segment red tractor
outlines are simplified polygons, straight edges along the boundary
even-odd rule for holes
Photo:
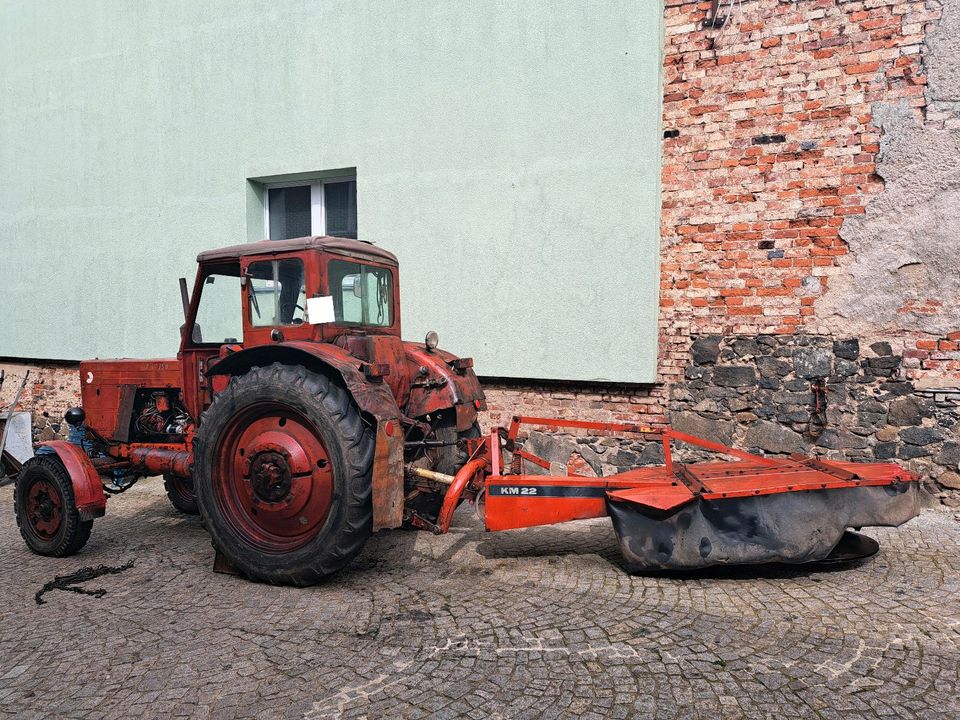
[[[476,414],[487,406],[471,360],[439,350],[432,331],[421,344],[401,340],[398,264],[393,254],[368,243],[329,236],[243,244],[202,253],[192,296],[181,279],[185,318],[177,359],[88,361],[80,364],[83,407],[68,410],[69,440],[41,443],[18,475],[15,497],[17,521],[28,547],[40,554],[64,557],[84,547],[94,518],[104,515],[107,495],[125,491],[141,477],[163,475],[170,500],[181,511],[202,514],[220,563],[256,580],[309,585],[347,565],[374,531],[404,526],[445,533],[459,503],[486,495],[486,528],[501,530],[610,515],[629,570],[687,569],[725,563],[798,562],[867,555],[877,550],[874,541],[845,531],[848,527],[901,524],[918,513],[917,477],[893,464],[853,464],[796,456],[787,459],[756,456],[675,431],[632,424],[516,417],[510,426],[481,435]],[[524,425],[628,433],[663,442],[665,464],[596,479],[551,463],[524,449],[520,429]],[[684,442],[739,459],[735,462],[684,464],[672,461],[671,442]]]
[[[217,550],[244,575],[272,582],[310,583],[337,570],[357,554],[373,531],[407,524],[431,527],[443,503],[442,483],[405,479],[404,463],[442,473],[455,472],[466,460],[465,439],[480,437],[476,414],[486,403],[471,362],[438,349],[434,332],[422,343],[403,342],[396,256],[369,243],[340,238],[314,237],[247,244],[201,253],[195,287],[189,302],[182,282],[186,318],[177,359],[97,360],[80,363],[83,409],[67,411],[72,440],[44,443],[18,476],[15,505],[21,532],[31,550],[61,557],[80,550],[89,537],[93,519],[105,513],[106,495],[127,490],[139,477],[163,474],[170,501],[182,511],[202,514]]]

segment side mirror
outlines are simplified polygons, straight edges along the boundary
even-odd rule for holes
[[[341,284],[343,293],[351,292],[356,298],[363,298],[363,288],[361,274],[351,274],[343,277]]]

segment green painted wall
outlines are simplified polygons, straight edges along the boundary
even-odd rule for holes
[[[662,31],[662,3],[640,0],[461,3],[452,0],[203,2],[7,1],[0,5],[0,263],[5,302],[0,320],[0,356],[59,358],[171,355],[181,320],[176,277],[193,275],[195,254],[202,249],[244,241],[263,233],[259,187],[247,179],[356,167],[360,237],[392,249],[401,259],[405,335],[413,340],[436,328],[443,346],[474,359],[483,375],[645,382],[655,378]]]

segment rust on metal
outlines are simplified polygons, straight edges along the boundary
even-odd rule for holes
[[[429,480],[433,482],[438,482],[449,486],[454,482],[455,476],[412,465],[407,465],[405,469],[409,473],[423,479]]]
[[[373,531],[400,527],[403,521],[404,487],[402,480],[403,472],[403,455],[404,451],[403,436],[398,423],[391,421],[378,421],[372,479]]]
[[[185,477],[190,476],[192,461],[192,453],[186,450],[165,448],[147,447],[137,447],[131,450],[128,458],[131,465],[146,472],[150,475],[157,475],[170,474]]]
[[[58,440],[40,443],[40,447],[47,447],[57,455],[66,469],[70,477],[76,507],[82,519],[90,519],[103,516],[106,506],[106,498],[98,472],[89,458],[82,448],[69,442]]]

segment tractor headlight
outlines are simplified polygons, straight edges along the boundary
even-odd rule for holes
[[[425,345],[428,351],[432,351],[436,349],[439,342],[439,338],[437,332],[430,330],[432,331],[428,331],[425,337]]]

